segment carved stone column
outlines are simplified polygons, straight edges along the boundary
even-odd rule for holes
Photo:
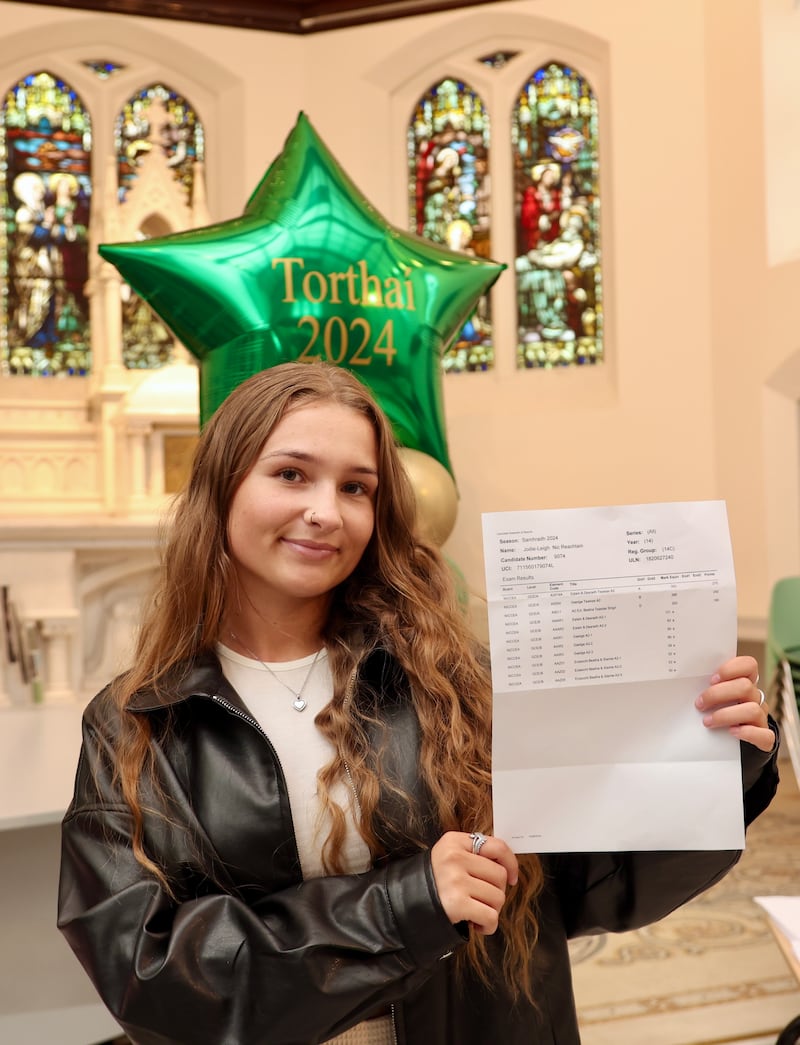
[[[72,702],[76,697],[76,689],[73,676],[73,650],[79,624],[78,612],[44,618],[40,621],[40,631],[44,644],[44,702],[50,704]]]
[[[129,507],[134,510],[148,503],[149,486],[148,479],[148,446],[149,438],[152,432],[152,425],[146,420],[133,419],[129,417],[127,423],[128,463],[129,473],[128,487]]]

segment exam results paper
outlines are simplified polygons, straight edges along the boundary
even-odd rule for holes
[[[744,844],[739,742],[727,732],[707,729],[693,703],[719,665],[735,654],[737,625],[734,569],[725,502],[709,501],[484,514],[483,523],[493,687],[493,753],[494,833],[507,840],[516,852],[556,852],[718,849],[740,849]]]

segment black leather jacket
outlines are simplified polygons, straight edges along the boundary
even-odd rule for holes
[[[471,978],[457,977],[453,953],[464,943],[464,928],[451,925],[438,900],[428,852],[391,849],[391,858],[363,874],[302,880],[283,772],[273,747],[223,676],[216,656],[199,658],[166,707],[141,693],[132,710],[151,717],[154,728],[153,757],[163,796],[148,795],[145,829],[147,851],[166,871],[176,893],[174,901],[131,855],[131,815],[111,777],[117,714],[100,695],[87,708],[74,798],[64,820],[58,924],[113,1015],[136,1045],[313,1045],[390,1006],[398,1045],[576,1045],[579,1041],[566,942],[571,935],[631,929],[659,918],[717,881],[738,860],[738,852],[587,854],[544,857],[547,883],[539,903],[540,936],[534,965],[536,1006],[511,1002],[499,974],[500,935],[489,939],[496,970],[491,990]],[[398,670],[385,654],[375,653],[364,667],[357,695],[368,680],[392,729],[393,775],[425,804],[416,769],[417,722]],[[777,785],[776,759],[744,746],[745,818],[750,821],[768,805]],[[381,819],[390,826],[393,816],[388,793]]]

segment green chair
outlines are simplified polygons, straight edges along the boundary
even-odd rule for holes
[[[788,661],[795,684],[795,693],[800,692],[800,577],[787,577],[780,580],[775,584],[772,592],[769,613],[765,661],[765,673],[766,683],[771,686],[777,682],[780,661]]]
[[[780,723],[784,741],[789,754],[795,776],[800,787],[800,715],[798,711],[798,698],[800,694],[800,577],[787,577],[778,581],[773,588],[770,605],[765,660],[766,679],[764,685],[768,689],[770,708]]]

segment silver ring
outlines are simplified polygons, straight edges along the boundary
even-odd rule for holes
[[[487,840],[487,836],[479,832],[472,832],[469,837],[472,841],[472,853],[477,855]]]
[[[766,702],[766,697],[764,691],[759,689],[758,691],[760,694],[759,708],[763,707]]]
[[[310,517],[309,521],[313,526],[316,513],[315,511],[311,511]]]

